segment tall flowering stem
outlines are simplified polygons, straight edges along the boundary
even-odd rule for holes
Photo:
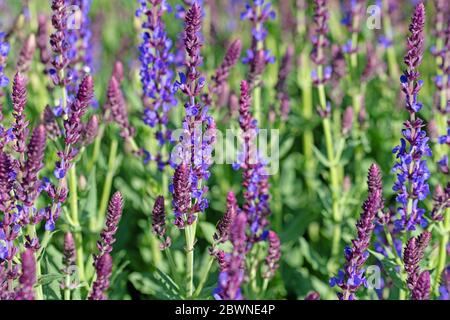
[[[260,125],[262,121],[261,102],[261,76],[268,63],[274,63],[275,59],[271,54],[272,53],[263,46],[268,33],[264,26],[267,21],[276,17],[275,11],[272,9],[270,1],[260,0],[253,0],[252,2],[248,1],[245,6],[245,10],[241,14],[241,20],[249,20],[251,23],[252,40],[250,49],[247,50],[247,56],[242,59],[244,63],[249,65],[249,70],[247,79],[250,86],[255,89],[254,95],[255,99],[255,111],[256,119]]]
[[[450,19],[445,19],[446,5],[445,1],[439,0],[435,0],[435,5],[436,9],[435,30],[436,43],[431,50],[436,59],[436,64],[438,68],[438,72],[434,79],[436,88],[435,105],[436,103],[435,114],[436,126],[441,134],[446,132],[446,134],[438,138],[434,151],[438,167],[443,174],[444,179],[448,176],[449,172],[448,165],[448,150],[450,138],[450,133],[448,115],[450,111],[449,97],[450,87],[449,75],[450,73]],[[439,252],[434,284],[433,291],[435,295],[439,295],[439,283],[440,277],[445,268],[446,252],[446,247],[449,240],[448,232],[444,232],[439,242]],[[450,208],[444,208],[442,225],[445,230],[450,230]]]
[[[174,196],[175,222],[176,226],[185,229],[187,266],[186,291],[188,297],[193,295],[193,260],[197,215],[208,207],[208,201],[206,197],[208,189],[204,184],[210,175],[209,168],[212,163],[212,151],[215,140],[215,121],[208,113],[208,108],[199,101],[205,82],[198,69],[202,61],[200,50],[202,44],[200,35],[202,18],[202,8],[195,2],[186,13],[185,18],[184,44],[186,52],[186,59],[185,63],[187,70],[186,74],[180,72],[180,79],[175,83],[175,88],[180,90],[187,98],[185,105],[185,117],[182,124],[183,131],[177,161],[181,162],[176,169],[170,189]]]
[[[345,256],[346,262],[343,269],[339,271],[337,276],[330,279],[330,286],[338,285],[343,291],[338,293],[339,300],[352,300],[356,299],[355,293],[362,285],[367,286],[367,281],[364,275],[365,271],[363,267],[369,256],[368,249],[370,245],[372,233],[375,227],[375,219],[382,203],[382,191],[380,170],[377,165],[373,164],[369,169],[368,178],[368,185],[369,193],[367,198],[362,207],[362,213],[356,225],[357,231],[357,237],[352,242],[353,245],[345,248]]]
[[[174,75],[172,69],[174,61],[174,57],[171,52],[173,44],[166,32],[163,17],[171,9],[166,0],[149,0],[147,1],[139,1],[141,5],[136,12],[136,17],[145,16],[142,26],[143,30],[142,35],[142,41],[139,47],[140,74],[143,91],[142,99],[144,106],[143,122],[151,128],[157,128],[155,137],[160,147],[156,155],[150,156],[151,160],[156,161],[161,172],[169,163],[165,150],[170,139],[171,135],[171,131],[168,127],[169,115],[170,110],[178,103],[172,91]]]
[[[401,231],[405,230],[410,231],[415,230],[417,225],[426,226],[426,221],[424,217],[425,210],[418,207],[419,201],[425,200],[429,193],[429,186],[427,182],[430,176],[427,163],[424,157],[431,157],[431,150],[428,145],[429,140],[424,129],[424,121],[417,116],[423,105],[418,101],[418,94],[424,81],[419,80],[420,75],[418,68],[422,60],[423,53],[424,37],[423,33],[425,21],[425,6],[421,3],[416,6],[409,29],[411,33],[407,40],[407,52],[404,58],[407,69],[401,77],[402,90],[405,95],[406,101],[406,110],[410,113],[410,118],[404,124],[404,128],[402,132],[403,137],[399,145],[394,148],[393,152],[396,156],[397,160],[392,170],[397,173],[397,179],[394,185],[393,189],[397,194],[396,200],[399,204],[398,213],[400,217],[395,222],[396,229]]]
[[[328,26],[329,14],[326,0],[315,0],[314,12],[315,32],[312,38],[313,48],[311,55],[311,59],[318,68],[312,72],[313,84],[317,87],[319,95],[319,113],[322,119],[322,123],[325,137],[326,150],[328,163],[330,187],[332,196],[332,214],[334,226],[332,237],[332,245],[331,252],[333,257],[336,257],[339,251],[341,232],[342,215],[340,205],[340,191],[341,187],[339,175],[339,159],[336,158],[336,152],[334,148],[334,142],[332,132],[330,117],[331,110],[329,105],[326,100],[325,87],[325,83],[330,79],[332,68],[326,65],[326,55],[325,51],[329,43],[327,36],[328,32]]]
[[[250,241],[252,243],[260,241],[265,229],[268,225],[268,217],[271,213],[269,202],[270,197],[269,192],[268,173],[264,162],[257,149],[256,140],[258,129],[256,120],[252,117],[251,110],[251,103],[250,87],[246,81],[241,81],[240,115],[239,122],[242,130],[243,140],[243,149],[238,156],[238,162],[233,166],[243,169],[243,178],[244,198],[243,211],[246,213],[251,232]]]

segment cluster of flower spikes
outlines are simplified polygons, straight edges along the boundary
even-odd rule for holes
[[[164,0],[139,0],[140,7],[136,10],[136,17],[144,16],[146,19],[142,23],[142,41],[139,47],[139,59],[141,64],[140,71],[140,76],[143,89],[143,98],[144,109],[143,120],[145,124],[152,128],[157,128],[155,135],[160,147],[163,146],[171,141],[171,131],[168,127],[169,115],[170,110],[176,106],[177,102],[173,90],[173,83],[174,75],[173,70],[175,56],[171,52],[173,45],[165,30],[165,25],[163,21],[163,15],[167,12],[171,12],[171,6]],[[146,160],[152,160],[156,161],[160,170],[164,169],[166,165],[171,163],[168,159],[164,159],[160,151],[155,155],[148,155]]]
[[[188,100],[185,104],[185,117],[182,123],[182,130],[176,150],[172,154],[172,161],[178,164],[169,190],[174,196],[173,202],[175,211],[175,223],[177,227],[184,228],[186,223],[191,224],[195,221],[197,213],[204,211],[208,206],[208,201],[206,197],[208,189],[204,182],[209,179],[210,174],[209,169],[212,163],[212,152],[216,137],[216,125],[214,120],[208,113],[208,108],[201,103],[201,94],[206,81],[199,73],[198,68],[202,62],[200,50],[202,44],[200,36],[202,11],[198,4],[194,3],[185,15],[185,24],[184,41],[186,53],[186,62],[187,74],[180,73],[180,78],[175,84],[175,90],[180,90]]]

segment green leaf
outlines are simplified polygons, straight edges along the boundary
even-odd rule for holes
[[[208,242],[212,244],[214,240],[213,239],[213,234],[214,234],[216,230],[216,226],[209,222],[204,221],[200,221],[199,224],[200,230],[201,230],[204,237]]]
[[[88,185],[89,189],[87,197],[82,210],[83,213],[82,218],[84,220],[90,217],[94,217],[96,215],[97,211],[97,190],[96,171],[96,167],[94,166],[89,176],[88,181]]]

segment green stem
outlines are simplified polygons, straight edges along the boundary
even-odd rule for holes
[[[397,265],[401,268],[400,275],[404,280],[407,277],[403,274],[405,273],[401,270],[404,270],[404,265],[402,260],[397,251],[391,234],[387,227],[385,225],[384,230],[386,238],[386,239],[390,249],[394,256],[394,259]],[[405,300],[407,296],[407,292],[403,289],[399,287],[399,300]]]
[[[102,193],[100,205],[97,218],[96,226],[96,230],[100,230],[103,226],[106,214],[107,207],[109,200],[111,189],[116,167],[116,158],[118,147],[118,142],[116,138],[111,141],[110,151],[108,161],[108,167],[104,185]]]
[[[442,222],[443,228],[443,234],[440,240],[439,245],[439,249],[437,266],[435,272],[435,278],[433,290],[436,296],[439,296],[439,285],[442,274],[445,267],[447,255],[447,244],[449,243],[450,223],[450,209],[446,208],[444,214],[444,221]]]
[[[70,203],[71,219],[73,224],[74,230],[74,235],[76,251],[76,263],[80,282],[85,281],[84,253],[83,250],[83,238],[79,219],[78,200],[77,183],[76,166],[74,163],[69,170],[69,195]]]
[[[309,61],[306,48],[301,55],[301,60],[300,69],[298,72],[298,81],[300,85],[302,93],[302,115],[306,123],[310,123],[313,116],[312,91],[312,85],[310,77],[310,70],[308,67],[308,59]],[[315,179],[316,163],[313,150],[314,144],[314,136],[311,128],[307,127],[304,132],[303,139],[303,153],[305,160],[305,176],[307,187],[312,195],[315,190]]]
[[[71,300],[71,294],[70,285],[71,279],[70,274],[67,274],[65,277],[65,281],[64,296],[64,300]]]
[[[41,264],[39,260],[38,259],[38,253],[35,254],[36,262],[36,279],[39,281],[41,277],[42,272],[41,271]],[[44,300],[42,284],[41,286],[40,284],[35,287],[36,299],[39,300]],[[36,226],[32,223],[28,228],[28,234],[29,234],[31,238],[37,238]],[[9,288],[10,292],[13,288]]]
[[[176,264],[171,251],[170,248],[166,248],[164,251],[168,260],[170,269],[176,283],[179,284],[181,283],[180,277],[179,277],[177,269]]]
[[[191,298],[193,294],[193,290],[194,286],[193,285],[194,251],[195,238],[196,226],[196,221],[192,225],[188,225],[185,229],[186,245],[186,297]]]
[[[100,153],[101,143],[101,142],[103,138],[105,127],[104,125],[100,125],[99,131],[97,137],[96,137],[94,142],[93,153],[90,161],[87,166],[87,172],[90,172],[96,163]]]
[[[393,45],[390,45],[387,50],[388,66],[390,74],[392,79],[397,80],[399,79],[399,71],[396,59],[395,49]],[[388,7],[389,5],[387,0],[384,0],[383,3],[384,10],[383,25],[385,32],[386,37],[390,40],[393,41],[393,35],[391,22]]]
[[[339,176],[339,169],[337,165],[337,159],[335,159],[334,142],[333,142],[331,125],[329,117],[326,117],[322,120],[325,139],[327,158],[329,165],[330,180],[332,197],[332,213],[334,224],[332,238],[332,244],[331,251],[332,257],[336,257],[338,255],[341,236],[341,226],[342,218],[339,206],[340,193]],[[323,84],[318,86],[320,104],[323,110],[326,110],[326,102],[325,89]],[[319,80],[322,76],[322,67],[320,65],[318,70]]]
[[[263,124],[262,125],[261,108],[261,89],[258,85],[257,87],[255,87],[253,95],[254,95],[254,102],[255,114],[255,118],[257,121],[259,127],[262,128]]]
[[[213,256],[209,256],[209,257],[206,269],[202,271],[203,275],[195,291],[194,296],[194,297],[198,297],[200,294],[208,278],[209,274],[210,271],[214,262],[214,258]]]

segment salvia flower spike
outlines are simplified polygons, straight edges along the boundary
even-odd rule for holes
[[[407,69],[401,77],[402,91],[404,92],[406,100],[406,108],[410,114],[410,119],[405,122],[402,132],[403,137],[400,142],[400,144],[393,149],[393,153],[396,155],[397,161],[393,167],[393,172],[397,173],[397,179],[394,185],[393,190],[398,194],[396,199],[399,204],[398,212],[400,217],[395,221],[397,230],[415,230],[417,225],[426,226],[426,221],[424,217],[425,210],[418,206],[419,202],[424,200],[429,195],[429,186],[427,181],[431,175],[424,157],[431,157],[431,150],[428,145],[429,138],[426,136],[426,132],[423,128],[424,124],[423,120],[418,117],[416,113],[421,110],[422,105],[418,100],[418,93],[424,82],[419,79],[420,75],[418,68],[422,60],[424,41],[424,37],[425,9],[423,3],[419,3],[415,9],[409,29],[411,33],[407,40],[407,52],[404,58]]]
[[[356,225],[357,231],[357,237],[352,242],[352,247],[345,247],[345,256],[346,262],[344,268],[338,272],[337,276],[330,279],[330,285],[340,287],[343,291],[338,293],[339,300],[352,300],[356,299],[355,294],[361,285],[367,286],[367,279],[365,278],[363,266],[369,256],[368,250],[370,245],[371,238],[375,225],[375,219],[382,200],[381,187],[379,184],[379,168],[374,164],[369,168],[368,180],[369,192],[367,200],[363,203],[361,216]]]
[[[219,275],[218,287],[215,289],[214,294],[215,299],[220,300],[242,300],[243,298],[241,290],[241,286],[244,280],[245,270],[246,236],[247,219],[244,213],[240,213],[236,217],[231,226],[230,233],[230,240],[233,245],[233,252],[225,255],[225,263],[226,267],[222,269]]]
[[[96,279],[93,284],[91,292],[89,296],[89,300],[106,300],[107,298],[106,292],[110,285],[110,279],[112,272],[112,265],[113,263],[111,255],[108,253],[103,254],[105,255],[100,256],[95,266],[96,272]]]

